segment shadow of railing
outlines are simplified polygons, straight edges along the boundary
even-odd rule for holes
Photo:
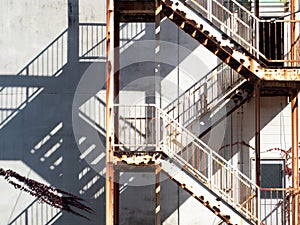
[[[24,210],[19,214],[17,215],[15,219],[8,223],[8,225],[50,225],[54,223],[61,215],[61,210],[50,206],[50,205],[43,203],[39,202],[39,199],[36,199]]]
[[[15,76],[27,76],[50,77],[56,77],[60,75],[63,69],[67,62],[67,41],[68,29],[66,29],[56,38],[48,45],[35,57],[22,69]],[[42,92],[43,88],[38,84],[32,84],[32,87],[27,86],[25,87],[16,87],[2,86],[0,89],[0,98],[4,100],[0,102],[0,130],[16,115],[23,109],[37,96]]]
[[[89,23],[80,23],[79,26],[79,60],[84,61],[97,60],[104,60],[105,62],[106,54],[106,24],[104,23],[97,23],[93,24]]]
[[[65,71],[69,71],[68,67],[68,29],[66,29],[35,57],[22,69],[15,75],[2,76],[8,82],[0,86],[0,130],[8,136],[10,135],[9,131],[13,132],[22,119],[19,113],[26,108],[26,113],[31,116],[25,118],[28,124],[34,121],[35,127],[40,125],[41,129],[37,129],[38,134],[26,142],[26,146],[30,146],[28,150],[28,154],[22,159],[32,168],[38,170],[39,174],[47,181],[56,185],[57,179],[59,180],[63,169],[63,163],[66,159],[64,152],[64,146],[68,146],[69,142],[63,137],[66,123],[63,118],[67,114],[59,115],[58,112],[55,116],[50,113],[53,118],[47,121],[47,125],[44,125],[44,120],[36,119],[32,116],[29,104],[29,102],[36,111],[36,107],[40,107],[42,102],[48,102],[52,97],[42,93],[52,88],[56,81],[60,82],[65,80]],[[80,164],[78,169],[73,172],[77,177],[80,182],[76,187],[81,195],[88,199],[95,199],[103,198],[105,184],[101,175],[105,175],[105,164],[101,153],[100,157],[92,152],[89,154],[79,156]],[[79,64],[82,60],[85,62],[104,62],[106,54],[105,31],[105,24],[79,24]],[[57,215],[51,214],[45,209],[38,209],[39,204],[37,200],[32,203],[14,219],[10,223],[10,225],[25,224],[51,224],[60,219],[61,213]],[[134,28],[135,30],[128,34],[122,43],[121,49],[126,49],[129,45],[131,41],[130,37],[137,37],[144,31]],[[95,125],[96,130],[103,136],[105,124],[98,125],[95,121],[99,121],[98,117],[92,117],[89,110],[85,118]],[[87,156],[97,168],[98,173],[91,169],[88,163],[82,162]],[[92,140],[86,140],[84,148],[88,151],[91,144]],[[136,25],[132,24],[125,24],[120,27],[123,29],[130,30],[127,26],[132,27]],[[94,100],[103,104],[97,96]],[[100,110],[105,114],[105,105]],[[44,218],[46,214],[50,216]],[[50,210],[51,206],[47,206]],[[47,222],[45,218],[49,219]]]
[[[67,63],[67,41],[68,29],[66,29],[56,38],[48,45],[35,57],[22,69],[15,76],[24,76],[47,77],[58,77],[62,72],[63,68]],[[32,101],[36,97],[43,91],[43,87],[36,83],[31,85],[34,87],[25,86],[27,87],[1,87],[0,92],[0,99],[7,99],[0,102],[0,129],[2,129],[6,124]]]
[[[20,71],[17,75],[30,76],[39,76],[56,77],[60,75],[64,66],[67,62],[67,45],[68,33],[68,29],[66,29],[56,38],[47,46]]]
[[[57,77],[61,75],[68,61],[67,55],[68,49],[67,43],[68,39],[68,29],[66,29],[48,45],[22,69],[15,76],[52,77]],[[104,23],[79,23],[79,61],[90,62],[104,62],[106,57],[106,28]],[[8,87],[0,86],[0,99],[4,99],[0,103],[0,130],[6,124],[32,101],[36,97],[43,91],[42,85],[38,83],[31,84],[35,87]],[[145,26],[133,23],[131,24],[121,24],[121,31],[124,35],[124,37],[121,41],[121,49],[127,48],[130,44],[132,42],[144,32]]]
[[[79,23],[79,60],[86,62],[86,61],[90,62],[105,61],[106,59],[106,23]],[[145,30],[146,26],[142,23],[122,23],[120,26],[120,50],[121,52],[127,48],[131,45],[142,36],[145,34]]]

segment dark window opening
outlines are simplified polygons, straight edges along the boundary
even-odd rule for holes
[[[259,30],[259,34],[260,38],[259,45],[260,52],[261,52],[265,55],[267,59],[276,60],[283,60],[284,58],[284,23],[282,22],[260,22]],[[282,62],[268,62],[261,58],[261,60],[268,66],[272,66],[281,67],[285,64]],[[261,18],[264,19],[269,20],[272,18]]]
[[[261,188],[269,188],[267,189],[274,188],[283,188],[284,186],[284,176],[283,163],[262,163],[261,166]],[[282,198],[282,191],[261,190],[261,198],[264,199],[268,199],[270,198],[275,199]]]

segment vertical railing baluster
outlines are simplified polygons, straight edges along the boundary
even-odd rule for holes
[[[134,121],[134,145],[137,146],[136,140],[137,138],[137,134],[136,123],[136,119]],[[136,118],[136,107],[134,105],[134,111],[133,109],[134,113],[134,118]],[[141,132],[143,132],[142,130]]]

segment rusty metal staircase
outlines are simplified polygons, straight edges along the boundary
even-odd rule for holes
[[[162,4],[161,8],[164,15],[167,17],[183,30],[204,46],[232,68],[247,79],[254,81],[259,79],[268,80],[299,80],[299,70],[294,68],[286,68],[282,67],[270,68],[265,63],[271,61],[259,49],[259,25],[262,21],[256,17],[238,2],[234,0],[230,1],[226,1],[213,0],[209,1],[203,0],[189,0],[185,1],[181,0],[162,0]]]
[[[258,192],[259,188],[247,177],[238,170],[189,131],[162,110],[153,105],[134,105],[130,106],[122,105],[116,105],[115,110],[118,114],[119,121],[117,138],[118,142],[114,144],[114,163],[139,166],[154,164],[161,167],[167,175],[206,207],[212,211],[227,224],[256,224],[260,221],[257,216],[257,205],[259,198]]]
[[[164,110],[168,115],[197,136],[201,136],[208,132],[215,125],[226,117],[252,97],[253,91],[253,85],[246,80],[224,63],[220,63],[172,102],[165,107]]]

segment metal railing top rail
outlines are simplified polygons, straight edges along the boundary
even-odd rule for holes
[[[202,149],[208,153],[216,156],[226,164],[230,169],[234,171],[239,175],[246,180],[257,189],[259,189],[259,187],[250,179],[244,174],[236,168],[233,166],[224,158],[216,152],[196,136],[167,114],[163,111],[165,110],[159,108],[156,104],[140,104],[136,105],[118,104],[114,104],[114,107],[119,107],[117,108],[126,107],[152,107],[158,112],[161,117],[161,118],[166,119],[174,126],[174,125],[181,129],[183,133],[184,131],[190,138],[188,139],[192,140],[197,141],[197,143]],[[164,140],[163,138],[162,140],[156,141],[156,146],[161,146]]]
[[[257,17],[250,11],[240,3],[236,0],[226,1],[233,9],[233,6],[237,7],[238,11],[237,13],[233,11],[226,8],[225,4],[221,4],[218,0],[205,1],[206,7],[203,3],[202,5],[199,0],[190,0],[186,1],[182,0],[178,0],[183,4],[196,11],[199,12],[199,10],[205,13],[206,15],[200,14],[203,16],[209,21],[213,24],[219,28],[225,29],[225,33],[231,33],[230,38],[234,40],[258,59],[264,59],[265,61],[270,63],[280,61],[268,58],[259,48],[259,24],[263,22],[277,23],[282,22],[291,24],[300,21],[296,20],[269,19],[270,20],[262,19]],[[226,23],[224,20],[223,22],[221,17],[213,14],[212,9],[207,7],[208,3],[217,5],[219,10],[222,10],[222,16],[224,16],[224,13],[230,16],[235,22],[233,23]],[[279,62],[284,62],[288,63],[293,62],[300,62],[300,59],[283,59]],[[243,20],[246,15],[247,19],[247,22]],[[192,6],[196,6],[196,8]],[[238,29],[235,27],[239,27]]]
[[[284,187],[270,188],[264,188],[260,187],[260,190],[265,191],[294,191],[298,190],[296,188],[288,187]],[[300,191],[299,189],[298,191]]]

